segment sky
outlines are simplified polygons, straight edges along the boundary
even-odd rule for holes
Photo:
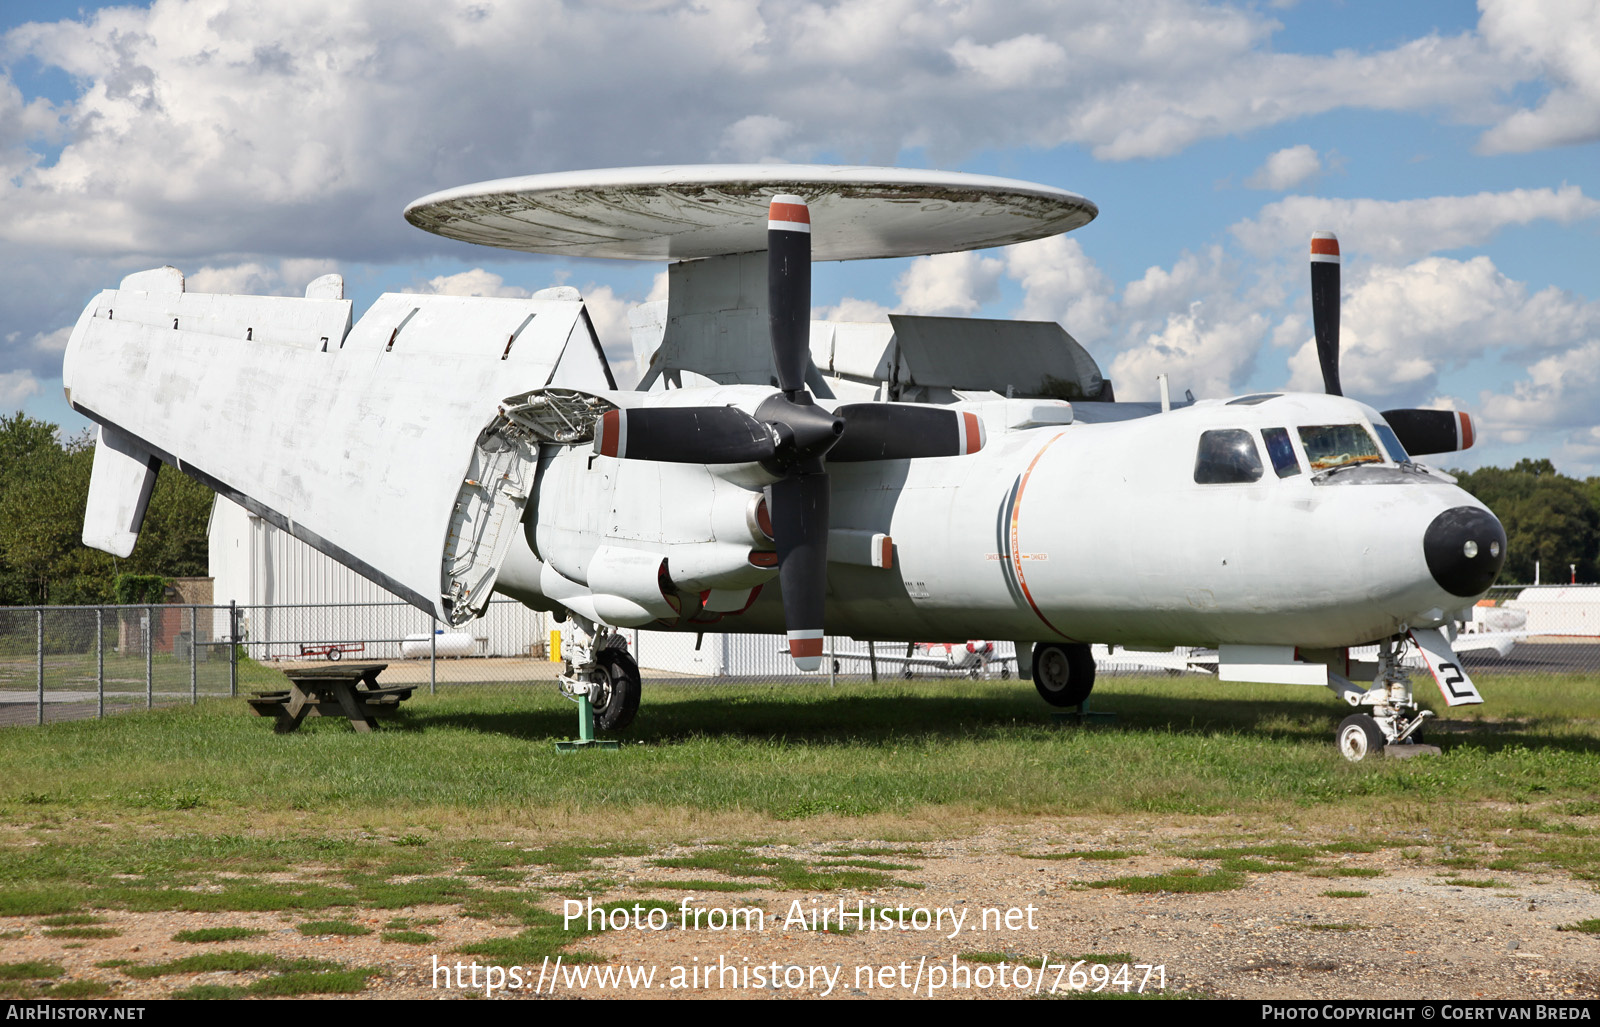
[[[1100,217],[1072,234],[1001,249],[900,260],[817,264],[812,298],[818,316],[878,320],[893,312],[1060,321],[1095,356],[1123,399],[1154,398],[1158,372],[1202,398],[1286,388],[1321,391],[1309,316],[1307,248],[1313,230],[1336,231],[1343,247],[1343,391],[1378,407],[1431,406],[1471,411],[1482,435],[1477,448],[1440,462],[1468,468],[1547,456],[1566,474],[1600,475],[1600,0],[1203,2],[1195,0],[173,0],[130,5],[5,0],[0,6],[0,412],[24,411],[73,433],[88,426],[61,398],[60,359],[73,323],[95,293],[134,271],[170,263],[187,273],[189,291],[300,295],[311,278],[338,270],[359,314],[385,290],[511,296],[562,283],[582,290],[622,382],[633,380],[626,307],[664,293],[663,265],[529,256],[446,241],[408,226],[401,214],[408,201],[444,188],[517,175],[619,166],[759,161],[888,165],[1001,175],[1068,189],[1096,201]]]

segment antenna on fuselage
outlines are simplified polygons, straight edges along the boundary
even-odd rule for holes
[[[1169,382],[1167,373],[1161,373],[1157,375],[1160,398],[1161,412],[1165,413],[1170,411],[1171,406]]]

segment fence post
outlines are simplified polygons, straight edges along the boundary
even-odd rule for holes
[[[876,660],[875,647],[875,642],[869,641],[869,660],[871,675],[871,679],[875,684],[878,680],[878,668]]]
[[[437,663],[437,639],[438,623],[436,616],[430,618],[431,623],[430,640],[430,695],[436,695],[437,677],[436,673]]]
[[[835,678],[837,661],[835,659],[835,645],[833,636],[828,636],[827,654],[828,664],[829,682],[830,688],[834,687],[836,683]]]
[[[37,681],[37,724],[43,725],[45,717],[44,651],[44,611],[42,607],[36,611],[36,659]]]
[[[155,614],[153,605],[146,608],[146,622],[144,634],[144,645],[146,652],[146,687],[147,709],[153,708],[153,646],[155,630]]]
[[[190,616],[189,645],[190,667],[191,705],[197,705],[198,696],[197,675],[197,607],[191,605],[189,610]]]
[[[96,613],[97,698],[97,719],[104,719],[105,713],[104,637],[104,608],[97,608]]]
[[[236,600],[230,600],[229,643],[229,665],[230,697],[237,697],[238,693],[237,667],[238,635],[238,609]]]

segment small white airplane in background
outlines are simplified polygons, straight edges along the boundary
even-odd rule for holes
[[[1017,657],[1001,655],[995,643],[987,640],[970,640],[964,643],[915,642],[907,644],[903,655],[875,651],[872,655],[837,652],[833,655],[835,662],[874,662],[900,668],[902,677],[911,678],[920,672],[951,673],[986,679],[991,677],[991,667],[996,668],[1000,678],[1009,678]]]
[[[1056,188],[981,176],[877,168],[750,165],[629,169],[534,176],[453,189],[412,203],[411,223],[454,239],[563,256],[669,260],[669,300],[629,314],[644,377],[636,391],[618,389],[577,290],[548,288],[524,300],[385,294],[355,324],[338,275],[313,281],[304,298],[193,295],[175,268],[136,273],[89,302],[66,348],[63,376],[70,405],[100,425],[83,540],[120,556],[132,550],[159,466],[172,465],[455,627],[480,614],[496,590],[564,619],[562,691],[592,705],[602,729],[626,727],[639,705],[640,680],[619,628],[783,633],[801,670],[820,666],[825,632],[869,640],[1001,638],[1016,641],[1019,670],[1052,705],[1080,705],[1095,684],[1096,645],[1215,648],[1222,679],[1327,685],[1352,707],[1336,738],[1350,760],[1415,740],[1424,721],[1399,652],[1414,643],[1449,705],[1482,702],[1441,631],[1488,591],[1504,562],[1505,531],[1483,504],[1413,457],[1471,446],[1471,419],[1447,410],[1379,410],[1342,396],[1338,378],[1338,245],[1328,232],[1312,238],[1312,305],[1327,394],[1267,393],[1182,403],[1119,403],[1091,357],[1057,324],[892,315],[887,325],[810,320],[810,261],[917,255],[1012,244],[1080,228],[1098,213],[1087,199]],[[1375,663],[1351,662],[1349,648],[1377,644]]]

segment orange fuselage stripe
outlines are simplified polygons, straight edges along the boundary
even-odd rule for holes
[[[1063,434],[1058,434],[1043,445],[1023,474],[1015,499],[1012,504],[1009,537],[1012,564],[1024,596],[1036,615],[1047,627],[1064,638],[1071,637],[1052,624],[1042,612],[1032,596],[1024,577],[1022,556],[1019,539],[1020,510],[1024,493],[1033,470],[1048,448],[1061,438]]]

